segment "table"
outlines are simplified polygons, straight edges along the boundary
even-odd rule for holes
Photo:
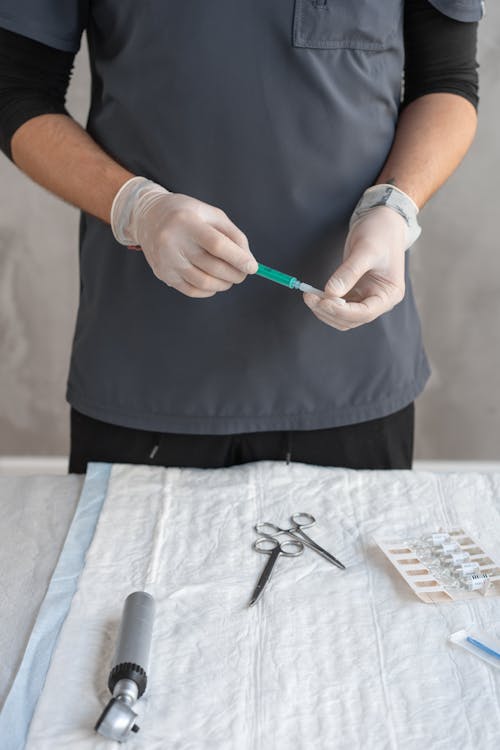
[[[11,685],[61,550],[79,497],[84,477],[77,475],[63,476],[36,476],[0,477],[0,514],[2,534],[2,542],[0,546],[0,609],[2,613],[0,633],[0,710]]]
[[[447,635],[474,620],[483,624],[500,620],[500,598],[439,605],[420,603],[373,543],[373,534],[395,537],[462,524],[489,547],[498,547],[500,523],[500,474],[433,474],[429,472],[359,472],[269,461],[221,470],[191,470],[114,466],[86,562],[56,647],[29,735],[28,750],[69,747],[85,750],[110,747],[90,732],[106,697],[105,681],[123,600],[135,587],[151,590],[158,604],[150,687],[142,700],[142,731],[127,744],[132,749],[221,750],[293,747],[377,750],[395,749],[488,750],[500,743],[500,672],[447,643]],[[251,549],[252,525],[257,519],[284,522],[292,511],[309,511],[320,519],[314,536],[348,565],[346,573],[332,572],[322,559],[312,554],[277,571],[261,602],[250,611],[245,606],[263,562]],[[67,681],[70,666],[75,679]]]

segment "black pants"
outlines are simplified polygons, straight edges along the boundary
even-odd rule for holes
[[[400,411],[385,417],[357,424],[319,430],[258,432],[232,435],[197,435],[153,432],[127,428],[99,421],[84,415],[74,409],[71,410],[71,446],[69,473],[85,473],[88,461],[182,467],[219,468],[261,460],[285,460],[317,465],[364,469],[411,469],[413,456],[414,404],[412,403]]]

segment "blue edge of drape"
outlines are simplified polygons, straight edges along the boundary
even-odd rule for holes
[[[84,484],[66,539],[37,617],[21,663],[0,715],[0,744],[3,750],[24,750],[31,721],[46,678],[52,656],[60,631],[68,613],[84,564],[87,551],[93,538],[100,512],[105,498],[112,464],[89,463]]]

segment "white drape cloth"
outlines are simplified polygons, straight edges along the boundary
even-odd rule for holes
[[[92,729],[109,697],[106,685],[124,599],[133,590],[145,589],[155,596],[157,609],[147,692],[137,705],[141,730],[126,743],[130,749],[165,750],[281,750],[287,747],[306,750],[398,750],[489,750],[500,746],[500,672],[447,642],[447,635],[473,621],[484,626],[500,619],[500,598],[437,605],[420,603],[372,541],[372,534],[395,538],[462,525],[498,553],[500,537],[500,475],[354,471],[266,462],[219,470],[177,469],[114,465],[107,495],[70,611],[63,627],[30,730],[27,750],[99,750],[119,746],[96,735]],[[292,512],[311,512],[318,521],[309,534],[348,566],[343,573],[307,548],[301,557],[280,560],[261,600],[250,610],[246,606],[267,557],[252,550],[253,526],[259,519],[285,526]]]

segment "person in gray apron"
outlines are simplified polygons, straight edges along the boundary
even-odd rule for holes
[[[305,0],[189,2],[170,3],[130,0],[0,0],[0,26],[4,32],[49,50],[69,67],[86,29],[92,73],[92,97],[86,132],[73,122],[64,108],[42,102],[47,77],[38,65],[38,96],[26,97],[4,118],[2,148],[27,174],[82,209],[80,231],[80,298],[67,391],[73,417],[73,471],[84,470],[87,459],[206,466],[278,458],[362,468],[410,468],[413,439],[413,402],[430,375],[410,280],[408,249],[419,235],[418,210],[456,167],[473,138],[476,114],[473,100],[454,82],[441,82],[401,106],[401,84],[412,23],[404,24],[404,0]],[[418,11],[462,35],[483,16],[480,0],[420,0]],[[287,291],[255,275],[258,262],[285,271],[325,291],[324,297]],[[89,429],[85,450],[77,457],[80,436]],[[22,66],[30,67],[27,53],[18,53]],[[424,123],[430,135],[418,136]],[[206,458],[215,444],[217,457]]]

